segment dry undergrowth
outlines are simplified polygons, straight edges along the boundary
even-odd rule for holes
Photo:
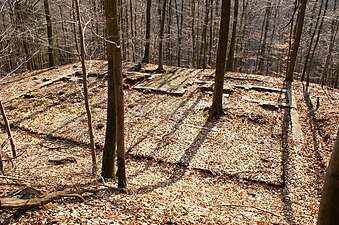
[[[185,94],[180,97],[150,92],[143,93],[133,89],[125,89],[126,143],[128,154],[127,169],[129,184],[129,194],[123,194],[110,191],[103,191],[83,197],[97,208],[72,198],[55,201],[35,210],[12,212],[0,212],[0,222],[7,224],[43,224],[47,223],[70,224],[202,224],[315,224],[324,168],[328,160],[338,126],[339,91],[310,86],[310,98],[316,106],[316,97],[320,97],[320,105],[315,114],[315,132],[310,131],[309,109],[305,102],[301,86],[297,81],[294,85],[300,122],[304,136],[301,149],[294,150],[292,133],[283,134],[282,130],[287,121],[289,108],[263,107],[247,99],[279,103],[286,102],[285,93],[263,92],[234,88],[234,85],[256,85],[275,88],[283,88],[283,79],[233,73],[225,82],[225,86],[232,89],[230,96],[224,98],[225,117],[217,121],[206,122],[207,111],[212,99],[208,92],[202,92],[196,83],[187,86]],[[67,189],[98,188],[103,185],[90,175],[90,152],[87,146],[88,141],[80,78],[72,76],[5,104],[6,112],[12,125],[18,152],[25,152],[18,158],[5,164],[5,175],[23,178],[20,183],[33,186],[43,193]],[[106,105],[106,79],[92,75],[89,79],[96,144],[100,160],[104,138]],[[53,70],[6,78],[0,82],[2,99],[45,81],[78,69],[72,65]],[[1,196],[9,196],[21,188],[17,180],[0,179]],[[92,74],[105,72],[105,64],[101,61],[90,61],[88,67]],[[77,161],[55,166],[48,161],[68,157],[73,157]],[[213,81],[208,75],[212,71],[206,71],[195,78],[200,80]],[[10,157],[10,149],[8,144],[4,149],[3,158]],[[1,126],[0,140],[4,141],[6,136]],[[115,187],[114,180],[106,183]],[[284,135],[290,137],[286,141]]]

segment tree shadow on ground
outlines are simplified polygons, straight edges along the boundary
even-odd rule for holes
[[[146,193],[157,189],[166,187],[174,184],[180,181],[183,177],[188,169],[188,167],[190,163],[194,157],[212,129],[218,122],[217,120],[213,120],[209,122],[206,122],[204,126],[203,126],[198,134],[192,142],[190,146],[186,149],[184,153],[179,160],[175,170],[174,171],[170,176],[170,177],[165,180],[159,182],[155,184],[148,185],[135,190],[135,193],[140,194],[144,194]]]
[[[316,121],[316,110],[315,110],[308,92],[304,85],[303,83],[303,85],[304,99],[308,108],[308,114],[309,126],[311,130],[313,145],[313,152],[312,154],[314,157],[316,165],[315,168],[316,172],[315,176],[316,184],[317,182],[316,188],[319,194],[322,192],[323,177],[325,176],[326,166],[326,165],[320,151],[318,139],[318,129]]]
[[[173,128],[165,134],[164,134],[162,138],[152,152],[150,153],[148,158],[153,159],[153,155],[158,151],[161,150],[163,144],[163,140],[164,140],[171,137],[178,129],[180,124],[184,123],[183,122],[194,109],[200,101],[201,99],[201,92],[200,94],[187,110],[186,109],[183,113],[173,126]],[[196,92],[192,92],[186,99],[182,101],[178,107],[170,114],[160,121],[154,126],[142,137],[130,148],[127,151],[127,153],[134,147],[138,144],[145,140],[150,134],[151,136],[153,131],[154,132],[157,127],[177,113],[179,109],[183,107],[193,96],[193,94]],[[130,177],[134,177],[148,170],[151,166],[147,166],[142,170],[138,171],[138,173],[136,174],[131,175]]]

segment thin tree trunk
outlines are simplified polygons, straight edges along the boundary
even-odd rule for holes
[[[135,42],[134,37],[133,20],[133,7],[132,0],[129,0],[130,16],[130,24],[131,36],[130,41],[131,39],[131,45],[132,57],[132,61],[135,62]]]
[[[294,43],[292,48],[291,55],[288,66],[288,70],[286,74],[286,80],[289,81],[293,81],[293,78],[297,55],[299,47],[302,34],[303,27],[305,14],[307,2],[307,0],[302,0],[301,2],[300,11],[298,15],[298,19],[297,23],[296,32]]]
[[[72,0],[72,10],[73,24],[72,29],[73,27],[74,42],[78,57],[79,60],[81,60],[80,57],[80,53],[78,41],[76,27],[76,20],[77,22],[75,8],[74,4],[75,0]]]
[[[319,13],[318,11],[317,19],[313,32],[311,36],[310,42],[308,48],[305,59],[305,61],[302,73],[301,79],[302,83],[304,81],[307,68],[310,55],[313,44],[314,38],[316,34],[317,28],[319,24],[320,19],[324,0],[322,0],[320,4]]]
[[[202,40],[201,45],[200,58],[202,55],[202,60],[198,60],[201,61],[202,61],[202,68],[205,69],[206,67],[206,60],[207,42],[207,28],[209,20],[209,15],[211,4],[210,5],[210,0],[206,0],[205,11],[205,15],[203,27],[202,34]]]
[[[77,20],[79,32],[80,42],[80,53],[82,68],[83,78],[83,82],[84,96],[87,118],[89,133],[90,142],[90,146],[92,158],[92,175],[96,175],[97,171],[96,152],[95,153],[94,139],[91,113],[89,103],[88,95],[87,76],[85,61],[85,51],[84,36],[81,23],[80,17],[80,13],[79,4],[78,0],[75,0],[75,5]]]
[[[328,68],[332,57],[332,53],[333,51],[334,45],[338,31],[339,26],[339,22],[336,26],[335,23],[336,25],[335,19],[332,23],[331,36],[330,41],[329,48],[325,63],[322,73],[321,78],[321,82],[322,88],[327,80],[328,74]],[[337,19],[339,19],[338,17]]]
[[[157,71],[164,71],[163,64],[163,46],[164,32],[165,22],[166,14],[166,10],[167,0],[163,0],[163,2],[161,16],[160,32],[159,37],[159,49],[158,62],[158,66]]]
[[[318,45],[321,34],[322,29],[324,20],[327,10],[328,4],[328,0],[326,0],[325,5],[324,13],[323,14],[320,24],[318,28],[318,32],[314,47],[311,55],[310,60],[309,66],[307,72],[306,89],[309,85],[310,81],[310,71],[314,56],[316,49]]]
[[[236,33],[238,16],[239,0],[235,0],[234,3],[233,23],[232,28],[232,34],[231,38],[229,54],[228,55],[226,67],[226,71],[233,71],[234,54],[235,50],[236,38]]]
[[[191,5],[191,15],[192,19],[191,28],[192,47],[192,60],[191,64],[194,69],[196,66],[195,48],[196,48],[195,29],[195,2],[196,1],[192,0]]]
[[[46,20],[47,26],[48,45],[49,66],[50,67],[56,66],[55,65],[55,60],[54,51],[53,44],[54,46],[53,39],[53,35],[52,28],[51,17],[50,13],[48,0],[44,0],[44,7]]]
[[[290,22],[290,27],[289,38],[288,47],[289,45],[287,59],[286,71],[286,75],[289,69],[290,60],[291,56],[291,51],[294,45],[295,35],[297,29],[296,28],[297,26],[294,27],[294,19],[295,15],[298,10],[299,6],[298,4],[298,0],[295,0],[293,13]],[[298,21],[298,17],[297,15],[297,19]]]
[[[152,2],[151,0],[147,0],[146,13],[146,38],[145,49],[143,58],[142,62],[149,63],[150,51],[150,41],[151,19],[151,8]]]
[[[213,7],[213,0],[209,0],[211,1],[210,14],[211,14],[210,17],[210,21],[209,38],[209,44],[208,61],[208,65],[211,66],[212,64],[212,57],[213,43],[213,39],[214,37],[213,32],[214,34],[213,29],[214,28],[213,23],[214,18],[213,15],[214,12]]]
[[[259,51],[258,62],[258,64],[257,69],[258,73],[263,74],[264,68],[264,59],[266,54],[267,36],[269,25],[270,18],[271,12],[271,2],[268,1],[267,4],[265,13],[265,17],[263,25],[263,35],[261,47]]]
[[[174,4],[175,4],[176,15],[177,25],[177,36],[178,42],[177,59],[177,66],[180,67],[181,63],[181,48],[182,36],[183,18],[183,12],[184,0],[182,0],[181,7],[180,17],[179,14],[179,10],[177,0],[175,0]]]

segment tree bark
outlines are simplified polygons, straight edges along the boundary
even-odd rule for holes
[[[112,176],[112,168],[114,168],[114,158],[115,144],[114,139],[116,140],[117,158],[118,172],[117,170],[118,180],[118,188],[127,188],[127,182],[125,168],[125,157],[124,134],[124,111],[123,94],[122,71],[122,60],[119,29],[118,23],[117,4],[117,0],[105,0],[105,13],[108,39],[109,41],[107,51],[107,56],[109,64],[109,81],[108,92],[109,98],[108,102],[107,123],[105,142],[103,165],[103,168],[102,174]],[[115,104],[115,108],[109,106],[113,106]],[[104,164],[108,163],[108,165],[104,165]]]
[[[306,85],[306,89],[308,88],[310,81],[310,71],[314,56],[316,48],[317,48],[321,34],[322,29],[324,20],[327,10],[328,4],[328,0],[326,0],[325,5],[325,7],[323,15],[321,19],[320,25],[319,26],[317,30],[318,31],[317,36],[310,59],[309,65],[307,71]]]
[[[320,205],[319,209],[317,225],[330,225],[337,224],[339,220],[339,162],[339,131],[338,129],[336,141],[334,147],[329,164],[325,177],[325,182],[323,188]]]
[[[286,81],[293,81],[295,65],[296,64],[296,60],[299,47],[302,34],[303,27],[305,14],[307,2],[307,0],[302,0],[301,3],[300,10],[298,15],[298,19],[296,27],[296,33],[295,37],[294,42],[289,60],[287,73],[286,74]]]
[[[222,0],[222,5],[221,20],[219,32],[219,37],[217,55],[216,63],[215,82],[214,89],[213,102],[209,114],[209,119],[215,118],[219,118],[223,114],[222,103],[222,99],[224,79],[225,68],[226,60],[226,56],[228,37],[229,32],[230,12],[230,7],[231,3],[230,0]]]
[[[55,59],[53,45],[54,45],[53,40],[53,35],[52,28],[51,17],[50,13],[48,0],[44,0],[44,7],[46,20],[47,26],[48,45],[49,66],[50,67],[56,66],[55,65]]]
[[[165,22],[166,14],[166,10],[167,0],[163,0],[163,2],[161,14],[160,34],[159,35],[159,49],[158,62],[158,66],[157,71],[162,71],[164,70],[163,65],[163,46],[164,32]]]
[[[147,0],[146,13],[146,38],[145,49],[143,58],[142,62],[149,63],[150,49],[150,41],[151,19],[151,10],[152,0]]]
[[[236,36],[237,24],[238,16],[239,0],[235,0],[234,3],[234,11],[233,18],[232,33],[230,45],[230,48],[227,60],[226,69],[226,71],[233,71],[234,53],[235,52]]]

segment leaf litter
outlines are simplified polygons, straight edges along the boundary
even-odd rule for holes
[[[295,82],[294,89],[296,94],[298,111],[305,142],[297,152],[293,150],[293,140],[289,140],[289,158],[284,158],[284,146],[282,142],[282,132],[286,108],[267,109],[245,100],[244,96],[265,101],[282,102],[286,98],[285,94],[252,91],[235,88],[233,93],[224,98],[224,107],[226,115],[219,120],[207,121],[208,108],[212,101],[212,96],[200,90],[198,84],[190,84],[182,97],[149,92],[145,93],[129,88],[124,90],[126,123],[127,173],[129,184],[129,194],[122,194],[105,191],[84,197],[92,203],[104,203],[105,206],[92,207],[73,199],[58,200],[35,210],[30,210],[23,213],[1,212],[1,221],[13,224],[49,223],[64,224],[229,224],[315,224],[323,179],[324,165],[315,162],[320,154],[325,166],[328,161],[338,125],[338,103],[338,91],[331,89],[322,89],[315,85],[310,88],[311,99],[322,98],[316,114],[317,131],[316,144],[310,129],[309,114],[300,83]],[[18,151],[27,151],[13,162],[13,166],[5,162],[5,175],[20,176],[44,193],[67,188],[74,189],[89,187],[100,187],[101,183],[89,175],[91,166],[85,117],[81,91],[81,83],[77,77],[66,80],[62,80],[31,93],[32,98],[18,98],[5,105],[9,120],[14,127],[13,131]],[[91,105],[99,162],[104,139],[106,112],[106,79],[90,76],[89,80]],[[35,75],[23,74],[19,77],[8,77],[2,84],[9,92],[1,91],[2,97],[14,94],[16,78],[25,80],[25,89],[37,85],[36,80],[52,79],[77,68],[65,66],[53,71],[43,72]],[[247,79],[225,79],[225,85],[257,85],[282,88],[282,79],[252,75]],[[1,180],[1,196],[5,196],[19,188],[8,180]],[[75,157],[77,162],[55,166],[48,163],[49,158]],[[106,70],[104,61],[92,61],[88,64],[94,74]],[[200,74],[199,80],[213,81],[208,75],[211,70]],[[6,135],[1,126],[0,141],[6,140]],[[3,156],[10,155],[10,147],[5,146]],[[248,75],[232,73],[232,77],[243,77]],[[108,185],[116,185],[115,181],[107,181]]]

